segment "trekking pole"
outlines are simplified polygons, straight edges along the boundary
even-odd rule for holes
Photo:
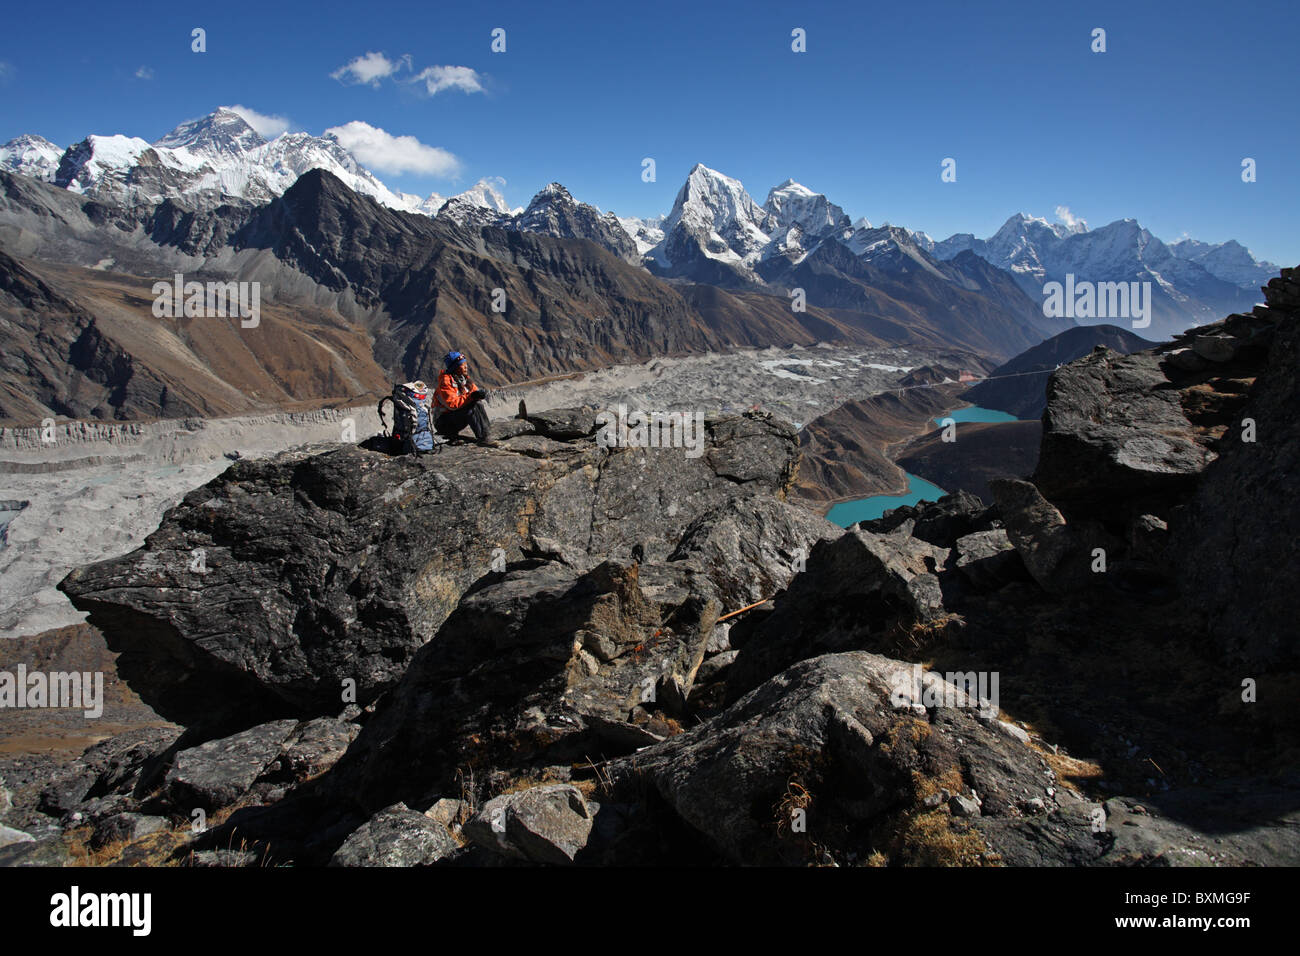
[[[773,599],[770,598],[759,601],[723,615],[716,620],[715,624],[721,622],[767,603]]]

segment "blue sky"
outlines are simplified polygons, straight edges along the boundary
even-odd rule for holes
[[[1094,226],[1132,216],[1161,238],[1238,239],[1260,256],[1284,265],[1300,263],[1300,204],[1294,182],[1300,127],[1295,121],[1294,8],[1290,2],[1058,2],[783,4],[727,3],[532,3],[440,5],[224,3],[214,12],[187,13],[177,5],[134,5],[117,14],[108,3],[29,5],[0,38],[0,141],[32,131],[65,146],[91,133],[126,133],[154,140],[183,120],[238,103],[315,134],[355,120],[452,155],[416,151],[425,171],[374,169],[388,186],[410,192],[451,194],[486,176],[504,177],[506,200],[519,206],[551,179],[564,183],[577,197],[625,216],[666,213],[688,170],[697,160],[742,180],[757,201],[787,176],[827,195],[853,215],[925,230],[938,239],[962,230],[986,237],[1017,210],[1053,219],[1062,205]],[[331,76],[367,52],[410,63],[375,85]],[[434,93],[413,77],[435,67],[468,68],[428,74],[463,81]],[[207,30],[207,53],[191,53],[191,28]],[[1257,160],[1258,182],[1241,182],[1242,158]],[[957,182],[940,182],[940,162],[957,159]],[[490,31],[506,29],[506,53],[492,54]],[[807,30],[807,53],[791,52],[793,28]],[[1106,29],[1107,52],[1090,52],[1094,27]],[[657,182],[641,181],[641,160],[656,159]]]

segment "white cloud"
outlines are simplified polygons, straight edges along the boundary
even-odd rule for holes
[[[378,88],[381,80],[393,75],[403,68],[410,69],[412,57],[408,54],[391,61],[385,54],[378,52],[369,52],[357,57],[344,66],[331,73],[331,77],[337,80],[354,84],[369,84]]]
[[[288,131],[292,124],[286,117],[262,114],[250,108],[239,105],[232,105],[227,108],[241,117],[260,135],[264,138],[270,140]]]
[[[423,82],[429,95],[434,95],[448,89],[459,89],[468,94],[485,91],[479,74],[471,68],[462,66],[432,66],[423,70],[413,78],[412,82]]]
[[[0,81],[6,81],[16,73],[16,68],[6,61],[0,61]]]
[[[1055,214],[1058,220],[1067,226],[1073,228],[1080,224],[1086,226],[1086,222],[1072,214],[1071,210],[1066,205],[1058,205],[1055,210]]]
[[[425,145],[413,136],[396,136],[361,121],[354,121],[325,130],[325,136],[332,136],[360,162],[373,170],[394,174],[400,174],[409,172],[450,178],[459,172],[460,162],[453,154],[441,148]]]
[[[135,72],[134,76],[138,79],[147,80],[152,80],[154,77],[154,71],[149,66],[141,65]]]

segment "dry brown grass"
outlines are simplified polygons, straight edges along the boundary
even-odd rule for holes
[[[958,794],[966,792],[967,787],[959,767],[953,765],[939,774],[922,774],[918,771],[912,771],[912,788],[915,799],[919,803],[928,797],[937,794],[946,789],[950,794]]]
[[[959,828],[947,813],[915,813],[905,819],[899,833],[897,841],[901,855],[909,866],[984,866],[996,863],[996,858],[973,827]]]
[[[1103,768],[1095,761],[1077,758],[1062,753],[1052,753],[1049,749],[1037,748],[1051,770],[1055,773],[1058,780],[1078,786],[1085,784],[1095,784],[1105,776]]]
[[[883,653],[887,652],[892,656],[898,656],[902,659],[913,660],[926,649],[949,639],[965,626],[965,621],[960,614],[945,613],[931,620],[909,623],[904,619],[896,620],[885,634]]]
[[[175,851],[189,841],[192,835],[188,826],[148,834],[135,841],[115,840],[93,849],[89,841],[94,828],[87,826],[67,831],[65,841],[69,854],[69,867],[104,867],[119,864],[130,851],[129,865],[136,866],[161,867],[179,866],[182,862],[174,857]]]
[[[473,768],[461,768],[457,767],[456,775],[460,788],[460,799],[469,805],[471,813],[477,811],[477,804],[475,788]]]
[[[813,797],[809,790],[796,779],[792,778],[787,781],[787,787],[785,792],[777,803],[774,812],[778,833],[788,831],[792,826],[794,815],[797,811],[806,812],[813,802]]]
[[[189,820],[176,824],[173,818],[173,826],[143,836],[136,840],[115,840],[96,848],[91,847],[90,841],[94,828],[88,825],[69,830],[64,837],[69,854],[69,866],[92,867],[119,865],[158,867],[188,866],[193,850],[188,856],[181,851],[197,837]],[[254,804],[251,799],[215,811],[206,818],[208,830],[224,825],[237,810]],[[257,850],[257,846],[238,836],[237,830],[231,834],[228,845],[219,849],[242,851]],[[267,859],[263,858],[260,865],[270,865]]]
[[[879,739],[878,746],[882,753],[890,754],[904,744],[914,749],[919,748],[931,735],[932,729],[928,721],[916,716],[909,716],[894,725],[889,731]]]
[[[513,779],[495,793],[494,797],[523,791],[539,786],[560,783],[574,783],[557,775],[555,771],[547,767],[543,772],[524,775]]]

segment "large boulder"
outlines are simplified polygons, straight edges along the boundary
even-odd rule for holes
[[[305,722],[299,726],[286,742],[275,765],[279,779],[301,782],[316,776],[332,767],[345,752],[361,729],[356,723],[336,718],[317,718]]]
[[[526,420],[540,435],[557,440],[568,441],[580,439],[594,435],[597,429],[597,410],[591,406],[583,406],[575,408],[560,408],[526,414]]]
[[[230,805],[251,788],[254,783],[280,755],[298,723],[291,718],[257,726],[226,738],[211,741],[180,752],[166,778],[171,797],[176,805],[186,810],[201,808],[208,812]]]
[[[997,860],[1002,842],[992,821],[1021,823],[1020,800],[1039,799],[1044,812],[1060,810],[1053,774],[1037,751],[981,719],[977,703],[965,690],[936,677],[927,681],[935,696],[929,708],[910,699],[911,666],[864,651],[805,659],[762,684],[713,719],[681,735],[614,762],[608,770],[616,783],[648,782],[676,813],[731,862],[752,865],[795,864],[865,860],[871,852],[881,852],[890,862],[976,864]],[[1056,825],[1087,845],[1093,844],[1082,813],[1067,824],[1057,818]],[[1058,850],[1058,862],[1078,850]]]
[[[670,560],[695,562],[715,588],[720,601],[728,611],[770,598],[787,586],[794,575],[804,567],[810,550],[816,542],[840,537],[844,530],[808,510],[773,498],[763,497],[730,500],[718,510],[699,517],[690,525]]]
[[[462,768],[478,766],[522,768],[578,761],[595,754],[627,752],[663,738],[673,730],[660,713],[661,699],[674,690],[683,698],[689,691],[689,676],[699,665],[717,607],[691,599],[685,584],[673,590],[675,603],[661,605],[648,599],[638,584],[641,568],[631,563],[607,562],[584,574],[550,561],[531,568],[520,567],[466,596],[434,640],[423,649],[324,784],[341,799],[379,808],[401,799],[416,807],[428,806],[433,796],[458,790]]]
[[[247,723],[278,716],[337,712],[345,680],[355,683],[357,702],[366,704],[396,677],[454,606],[462,590],[492,567],[494,549],[518,543],[520,521],[549,468],[534,459],[503,452],[486,461],[487,449],[448,449],[430,462],[349,448],[309,457],[291,453],[266,461],[239,463],[183,500],[137,552],[73,572],[60,586],[101,625],[111,648],[121,651],[119,672],[156,710],[187,724]]]
[[[960,537],[954,542],[952,564],[975,589],[988,591],[995,590],[1006,584],[1024,578],[1025,567],[1009,537],[1006,530],[1000,528],[987,531],[977,532]]]
[[[336,718],[318,718],[303,722],[287,719],[262,724],[228,737],[209,741],[179,752],[166,776],[167,796],[171,804],[187,812],[197,807],[209,812],[235,803],[258,788],[257,796],[277,793],[286,786],[303,782],[324,773],[341,758],[360,729],[357,725]]]
[[[973,533],[990,530],[997,525],[997,519],[978,496],[965,491],[941,496],[936,502],[921,502],[916,505],[904,506],[888,510],[881,518],[856,523],[859,529],[879,534],[890,534],[907,524],[913,536],[941,548],[951,548],[958,538]]]
[[[599,560],[627,555],[639,543],[649,558],[661,560],[674,551],[690,522],[734,499],[758,496],[783,498],[792,484],[798,459],[798,435],[789,423],[761,412],[706,421],[704,454],[691,458],[683,448],[599,448],[592,439],[560,447],[581,450],[580,467],[574,467],[538,496],[536,511],[526,525],[533,536],[574,546]]]
[[[93,829],[90,841],[92,848],[98,849],[113,843],[129,843],[148,835],[169,828],[169,821],[163,817],[127,812],[108,817],[98,822]]]
[[[885,648],[900,633],[940,616],[944,611],[941,575],[950,556],[949,551],[908,535],[909,524],[889,534],[878,534],[856,528],[813,546],[805,568],[776,600],[773,612],[752,627],[728,671],[727,698],[732,701],[799,660],[835,651]],[[739,638],[733,629],[732,644]]]
[[[1049,379],[1039,462],[1032,480],[1047,498],[1058,503],[1096,501],[1098,497],[1119,498],[1150,494],[1175,493],[1187,488],[1215,455],[1185,414],[1180,391],[1172,384],[1161,356],[1149,351],[1125,355],[1101,347],[1088,356],[1058,369]]]
[[[464,836],[475,843],[506,856],[543,864],[570,864],[587,844],[593,825],[594,812],[579,789],[567,783],[533,787],[492,798],[463,828]]]
[[[1057,508],[1045,499],[1033,483],[1015,479],[996,479],[990,484],[1006,527],[1006,534],[1032,577],[1049,593],[1062,594],[1077,588],[1085,581],[1086,563],[1081,542]]]
[[[693,520],[737,497],[784,495],[794,475],[798,438],[789,424],[758,413],[706,422],[706,453],[689,458],[681,448],[600,448],[590,437],[566,441],[524,434],[493,448],[460,445],[421,459],[346,448],[314,455],[294,451],[266,461],[240,462],[184,499],[136,552],[72,572],[60,586],[104,633],[126,681],[163,716],[223,733],[278,718],[336,714],[345,686],[364,707],[395,682],[473,584],[498,576],[504,564],[536,554],[538,541],[552,542],[558,552],[596,556],[591,565],[640,543],[651,556],[666,557]],[[548,422],[565,416],[557,410],[546,413]]]
[[[396,804],[378,813],[348,836],[330,860],[330,866],[349,867],[410,867],[431,865],[454,855],[459,848],[447,828],[402,804]]]

